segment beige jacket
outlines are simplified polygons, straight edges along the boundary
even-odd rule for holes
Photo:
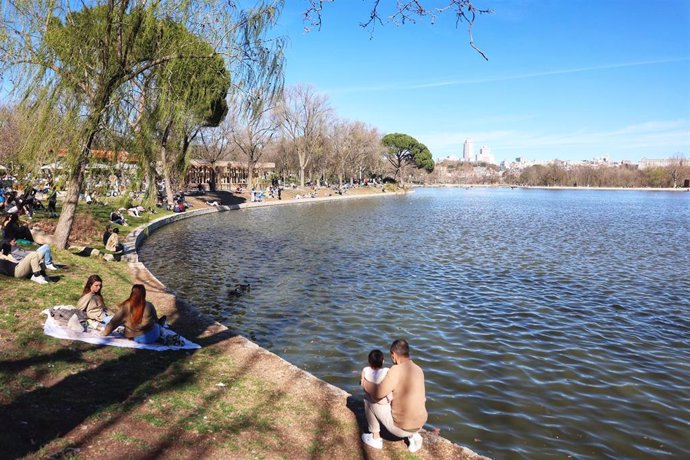
[[[108,251],[112,252],[116,252],[116,248],[119,243],[119,235],[116,233],[112,233],[107,242],[106,245],[105,249]]]
[[[79,300],[76,307],[85,312],[88,318],[97,321],[102,321],[107,312],[102,296],[94,294],[89,292],[83,295]]]

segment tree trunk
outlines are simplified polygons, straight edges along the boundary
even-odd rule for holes
[[[215,192],[217,188],[217,176],[215,164],[214,164],[211,169],[211,179],[209,185],[209,190],[213,192]]]
[[[174,208],[172,186],[169,169],[167,154],[167,142],[171,127],[172,123],[169,123],[166,128],[163,134],[161,141],[161,158],[163,169],[163,173],[164,183],[166,191],[166,198],[168,205],[171,210],[173,206]]]
[[[63,206],[55,231],[53,241],[54,245],[60,249],[67,249],[69,238],[76,214],[76,210],[85,168],[80,158],[73,170],[69,182]],[[89,146],[84,149],[89,151]],[[81,157],[85,157],[84,153]]]
[[[300,172],[300,186],[303,187],[305,186],[305,170],[309,163],[309,159],[306,157],[306,153],[304,152],[300,152],[298,146],[298,153]]]
[[[169,172],[169,168],[167,164],[167,149],[164,144],[161,148],[161,158],[163,165],[163,173],[164,183],[166,191],[166,198],[168,205],[172,210],[173,205],[174,207],[173,198],[172,185]]]
[[[84,181],[84,172],[90,156],[92,143],[97,131],[97,128],[100,122],[100,109],[95,114],[90,117],[92,121],[89,126],[87,139],[85,144],[81,151],[78,159],[72,170],[63,206],[55,231],[53,239],[53,244],[60,249],[67,249],[72,228],[75,218],[79,195],[81,191],[81,187]]]
[[[249,161],[247,164],[247,188],[248,190],[252,190],[253,183],[253,179],[255,162]]]

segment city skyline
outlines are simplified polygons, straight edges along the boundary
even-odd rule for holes
[[[291,2],[285,9],[278,32],[288,35],[286,84],[309,83],[329,98],[339,117],[363,121],[385,133],[402,131],[428,146],[436,160],[460,154],[465,138],[474,139],[476,146],[489,145],[497,162],[523,156],[541,162],[549,159],[580,160],[608,155],[612,160],[637,162],[642,158],[665,158],[680,153],[690,156],[690,30],[690,1],[670,0],[651,5],[647,2],[608,0],[597,3],[596,11],[587,12],[588,2],[556,2],[487,0],[477,6],[495,9],[492,15],[479,15],[473,29],[475,42],[489,58],[487,62],[469,46],[466,27],[461,23],[456,30],[452,15],[439,15],[434,26],[423,20],[399,27],[387,23],[371,32],[357,26],[368,18],[367,2],[356,6],[340,0],[324,6],[322,30],[305,33],[301,2]]]

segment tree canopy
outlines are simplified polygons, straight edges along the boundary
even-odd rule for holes
[[[432,172],[434,168],[434,163],[431,152],[426,146],[407,134],[393,133],[383,137],[382,143],[386,149],[385,156],[393,167],[395,171],[395,178],[397,179],[399,175],[402,183],[402,177],[401,173],[405,166],[411,165],[418,169],[423,169],[428,172]]]
[[[248,10],[240,9],[236,3],[217,0],[158,0],[154,1],[98,0],[73,4],[64,0],[15,0],[3,3],[0,21],[0,75],[9,81],[25,104],[47,111],[59,110],[72,126],[61,131],[72,133],[70,144],[56,140],[57,148],[66,148],[70,153],[68,186],[64,205],[55,233],[55,245],[66,248],[86,167],[94,142],[105,130],[123,128],[121,112],[127,112],[126,105],[132,104],[144,81],[154,78],[157,103],[179,99],[181,88],[186,108],[209,125],[218,125],[226,111],[216,85],[208,85],[210,81],[226,84],[213,69],[222,62],[232,74],[236,85],[250,84],[257,79],[282,80],[282,39],[264,40],[265,34],[275,23],[283,0],[267,0]],[[207,73],[199,73],[193,64],[208,61]],[[174,89],[166,95],[162,88]],[[37,139],[47,137],[37,133]],[[44,147],[37,144],[36,151]]]

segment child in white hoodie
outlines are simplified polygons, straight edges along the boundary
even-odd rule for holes
[[[369,365],[362,370],[362,377],[372,383],[380,383],[385,377],[389,371],[389,367],[383,367],[384,359],[384,355],[382,351],[377,349],[374,349],[369,353],[368,358]],[[378,401],[373,400],[370,395],[365,392],[365,398],[371,403],[383,405],[389,405],[393,398],[392,392],[382,399]]]

